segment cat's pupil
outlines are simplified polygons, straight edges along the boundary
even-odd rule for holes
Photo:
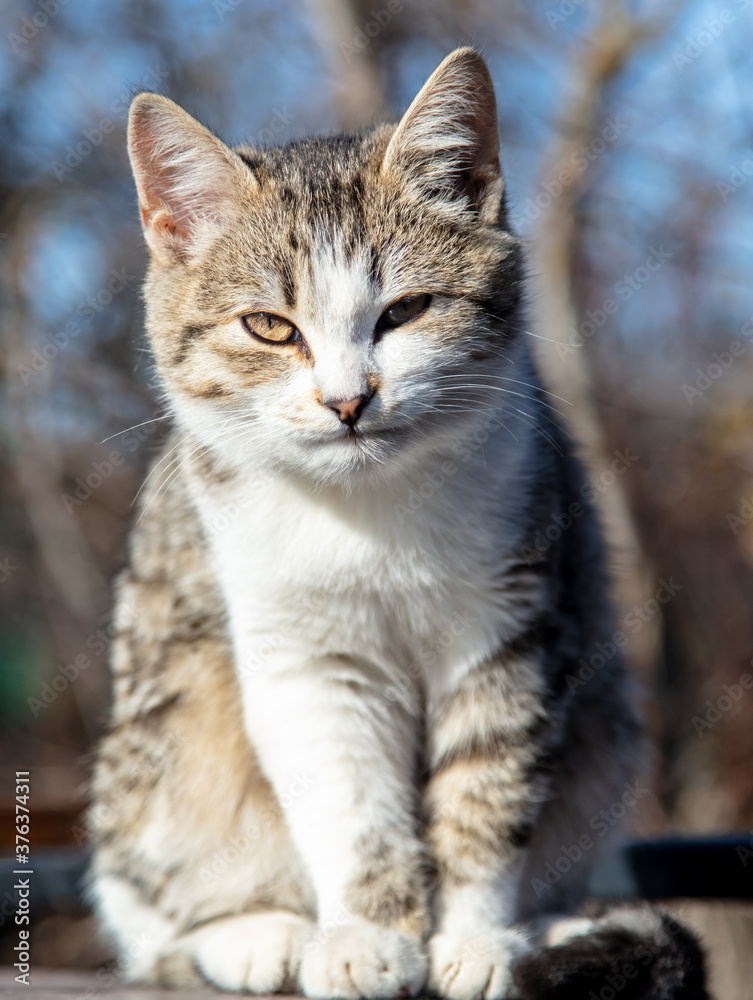
[[[270,342],[279,343],[294,343],[300,339],[299,331],[288,321],[283,318],[266,312],[248,314],[242,317],[242,322],[247,331],[259,339]]]
[[[380,318],[377,324],[377,332],[395,328],[401,326],[414,319],[427,308],[432,297],[423,293],[402,298],[387,309]]]

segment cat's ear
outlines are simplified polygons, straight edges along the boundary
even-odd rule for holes
[[[145,237],[152,251],[163,258],[188,260],[199,256],[236,217],[241,189],[255,184],[253,177],[231,150],[175,103],[161,95],[142,93],[135,98],[131,106],[128,131],[129,154],[137,188]]]
[[[493,84],[487,67],[481,56],[472,48],[459,48],[445,58],[420,91],[399,123],[389,142],[382,165],[383,172],[400,175],[423,197],[439,200],[452,212],[474,210],[482,222],[496,222],[504,186],[499,159],[499,143],[496,101]]]

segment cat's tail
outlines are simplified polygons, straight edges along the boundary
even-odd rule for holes
[[[613,908],[594,921],[573,920],[571,932],[565,924],[560,934],[560,943],[536,948],[521,958],[513,968],[515,989],[513,995],[520,1000],[709,1000],[704,954],[696,936],[672,916],[645,905]]]

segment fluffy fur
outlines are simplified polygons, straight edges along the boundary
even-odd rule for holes
[[[567,682],[611,633],[600,539],[579,467],[539,384],[522,323],[522,247],[507,225],[492,83],[481,57],[463,48],[443,61],[399,124],[360,135],[305,140],[282,148],[230,150],[169,100],[144,93],[132,105],[129,141],[151,263],[146,289],[148,330],[175,430],[145,489],[128,568],[117,587],[120,628],[113,655],[114,708],[95,774],[93,895],[131,978],[180,984],[205,979],[226,990],[302,990],[310,997],[392,997],[429,987],[452,1000],[511,997],[513,964],[534,944],[536,919],[572,911],[584,894],[590,855],[552,884],[542,880],[564,844],[576,843],[600,811],[620,801],[637,765],[640,732],[618,654],[585,684]],[[241,321],[250,314],[271,314],[301,333],[287,344],[260,340]],[[380,318],[398,301],[423,294],[425,308],[404,325],[386,329]]]
[[[617,909],[591,924],[586,934],[578,933],[555,946],[531,951],[517,963],[514,970],[515,994],[523,1000],[568,1000],[619,996],[644,1000],[707,1000],[703,954],[695,937],[688,929],[667,914],[660,915],[646,908]]]

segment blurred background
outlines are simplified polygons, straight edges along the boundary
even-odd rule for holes
[[[122,564],[134,497],[165,432],[144,338],[139,290],[146,259],[124,144],[128,102],[138,89],[158,90],[178,102],[229,142],[276,143],[398,116],[442,57],[459,43],[479,45],[495,79],[512,220],[530,247],[530,331],[555,400],[581,443],[611,542],[619,630],[623,630],[656,747],[650,793],[634,823],[638,834],[753,832],[753,4],[750,0],[593,0],[308,0],[5,0],[0,29],[0,849],[10,850],[15,769],[32,771],[33,847],[86,848],[81,823],[91,748],[106,719],[111,580]],[[684,907],[712,943],[718,996],[743,996],[734,983],[753,979],[753,907],[718,903]],[[85,921],[61,946],[51,926],[39,928],[39,962],[97,965],[102,960]],[[740,855],[740,880],[751,879],[753,853]]]

